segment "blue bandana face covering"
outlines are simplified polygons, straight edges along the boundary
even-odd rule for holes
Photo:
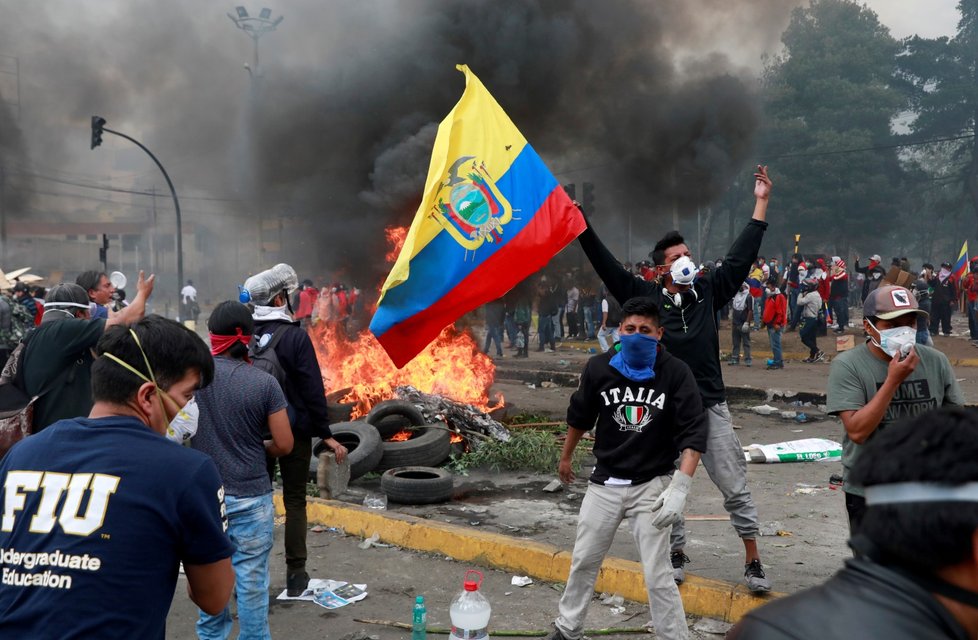
[[[620,339],[620,351],[611,358],[610,365],[627,378],[636,382],[648,381],[656,377],[653,369],[655,364],[659,340],[652,336],[637,333],[633,334],[621,334]]]

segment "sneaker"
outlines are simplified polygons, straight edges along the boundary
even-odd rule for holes
[[[671,560],[674,572],[674,579],[677,585],[682,584],[685,579],[684,565],[690,563],[690,558],[681,551],[673,551],[671,554]]]
[[[824,352],[820,350],[815,356],[812,361],[813,362],[823,362],[825,359],[825,354]]]
[[[550,634],[546,636],[545,640],[569,640],[560,630],[555,627],[553,631]]]
[[[815,359],[812,357],[808,357],[810,358],[803,359],[802,362],[805,363],[811,363],[815,362]]]
[[[775,364],[773,363],[766,366],[767,371],[768,370],[774,370],[783,369],[785,365],[781,364]]]
[[[546,348],[544,351],[547,353],[554,353],[555,351],[555,349],[550,348]]]
[[[745,582],[750,591],[754,593],[768,593],[771,589],[770,581],[766,577],[759,559],[756,559],[745,565]]]
[[[287,575],[287,595],[290,597],[296,597],[301,596],[306,589],[310,578],[308,573],[304,570],[293,572],[289,572]]]
[[[738,366],[739,364],[739,359],[734,359],[732,358],[726,363],[730,366]]]
[[[748,359],[744,361],[744,365],[747,367],[751,367],[752,365],[752,360]]]

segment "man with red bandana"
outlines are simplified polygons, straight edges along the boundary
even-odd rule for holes
[[[861,299],[864,302],[869,292],[870,286],[872,279],[872,274],[875,268],[881,264],[881,258],[878,254],[874,254],[869,259],[868,266],[860,267],[860,259],[858,254],[855,259],[855,272],[864,275]]]

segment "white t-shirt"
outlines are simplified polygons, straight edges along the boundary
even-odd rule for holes
[[[183,302],[186,303],[196,300],[197,290],[191,285],[187,285],[181,290],[181,294],[183,298]]]

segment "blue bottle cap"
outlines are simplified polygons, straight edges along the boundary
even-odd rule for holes
[[[241,285],[238,285],[239,293],[238,300],[243,304],[247,304],[251,301],[251,297],[250,292]]]

